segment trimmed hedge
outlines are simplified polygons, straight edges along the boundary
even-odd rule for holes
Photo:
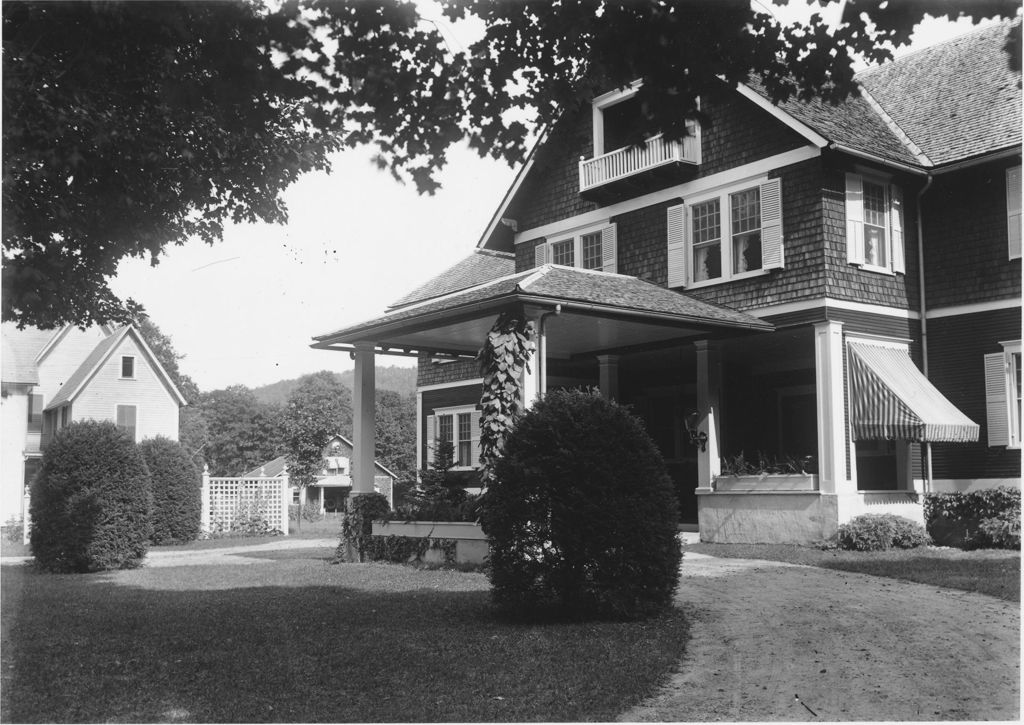
[[[635,619],[653,615],[669,607],[678,582],[681,551],[677,536],[677,502],[661,454],[636,417],[594,393],[575,391],[552,391],[521,418],[508,437],[495,467],[495,478],[482,497],[481,522],[490,544],[489,569],[493,601],[504,614],[517,618],[598,618]]]
[[[927,529],[937,544],[967,549],[990,548],[1020,548],[1021,490],[1007,487],[998,487],[970,492],[938,493],[926,494],[924,501],[924,510]]]
[[[905,549],[925,546],[931,543],[931,539],[921,525],[909,519],[891,514],[864,514],[839,527],[837,535],[837,543],[841,549],[864,551],[876,551],[896,548]]]
[[[185,543],[198,539],[201,523],[201,475],[182,446],[177,442],[162,436],[140,442],[139,448],[150,472],[153,496],[152,525],[153,531],[151,541],[155,544],[168,544]]]
[[[110,422],[85,421],[72,424],[60,430],[44,451],[41,469],[32,487],[31,508],[32,523],[30,541],[36,563],[43,569],[55,572],[85,572],[138,567],[145,557],[151,532],[150,517],[152,502],[150,475],[146,463],[134,442]]]

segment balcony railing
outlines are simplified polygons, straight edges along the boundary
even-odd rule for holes
[[[618,149],[594,158],[581,160],[579,166],[581,192],[665,165],[680,163],[696,165],[700,163],[700,136],[690,134],[680,141],[667,142],[660,134],[647,140],[645,147],[630,147]]]

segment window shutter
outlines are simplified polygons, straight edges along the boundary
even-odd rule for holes
[[[988,446],[1009,446],[1009,414],[1007,392],[1006,357],[1004,353],[992,353],[984,356]]]
[[[534,247],[535,257],[535,267],[539,267],[547,263],[547,254],[548,246],[546,242],[543,242]]]
[[[846,177],[845,205],[847,232],[847,258],[849,263],[859,265],[864,263],[864,252],[863,223],[864,219],[863,206],[863,186],[861,176],[847,172]]]
[[[687,249],[686,206],[681,204],[667,208],[667,284],[668,288],[685,287],[687,282],[687,265],[688,253]]]
[[[1009,241],[1009,259],[1021,258],[1022,253],[1021,200],[1022,189],[1021,180],[1021,167],[1017,166],[1006,170],[1007,198],[1007,218]]]
[[[472,442],[471,449],[473,457],[469,464],[474,467],[479,467],[480,463],[480,441],[481,433],[480,429],[481,411],[475,409],[471,414],[471,420],[470,418]]]
[[[116,408],[116,415],[117,419],[116,423],[117,427],[122,429],[134,440],[136,437],[136,406],[132,405],[118,405]]]
[[[784,248],[782,232],[781,179],[773,179],[760,185],[760,199],[762,234],[762,269],[784,268]]]
[[[900,187],[896,185],[890,185],[890,225],[892,252],[891,256],[893,272],[905,275],[904,219],[904,209],[902,192]]]
[[[617,273],[617,225],[613,223],[601,230],[602,258],[602,269],[604,272]]]
[[[423,471],[430,468],[432,463],[436,444],[436,416],[430,414],[426,419],[426,449],[424,456],[423,464],[421,467]]]

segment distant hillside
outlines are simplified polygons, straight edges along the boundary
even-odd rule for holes
[[[403,396],[415,392],[416,386],[416,367],[376,366],[376,389],[391,390],[397,392]],[[273,405],[283,405],[298,385],[301,378],[295,378],[280,381],[253,389],[253,393],[260,402]],[[351,390],[353,386],[354,371],[350,370],[334,374],[343,384]]]

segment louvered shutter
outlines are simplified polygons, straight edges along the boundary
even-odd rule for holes
[[[617,225],[613,223],[601,230],[602,258],[602,269],[604,272],[617,273]]]
[[[893,272],[905,275],[904,219],[904,210],[902,190],[898,185],[890,185],[890,225],[892,252],[891,256]]]
[[[1021,167],[1017,166],[1006,170],[1007,192],[1007,218],[1009,241],[1009,259],[1021,258],[1022,254],[1021,199],[1022,190],[1021,177]]]
[[[762,234],[762,269],[784,268],[784,249],[782,229],[781,179],[773,179],[760,185],[760,199]]]
[[[1006,357],[1004,353],[992,353],[984,356],[988,446],[1009,446],[1009,410],[1007,392]]]
[[[480,441],[481,433],[480,428],[481,412],[475,409],[471,414],[470,420],[472,441],[471,450],[471,456],[470,465],[474,467],[479,467],[480,463]]]
[[[849,263],[859,265],[864,263],[864,238],[863,185],[861,177],[856,174],[847,173],[846,178],[845,207],[846,214],[847,242],[847,258]]]
[[[548,246],[546,242],[543,242],[534,247],[535,257],[535,267],[539,267],[547,263],[547,254]]]
[[[685,287],[687,283],[687,266],[688,256],[687,243],[686,206],[681,204],[669,207],[667,213],[667,282],[668,288]]]
[[[426,419],[426,449],[424,456],[423,464],[421,468],[425,470],[431,467],[434,457],[434,453],[436,449],[436,416],[430,414]]]

